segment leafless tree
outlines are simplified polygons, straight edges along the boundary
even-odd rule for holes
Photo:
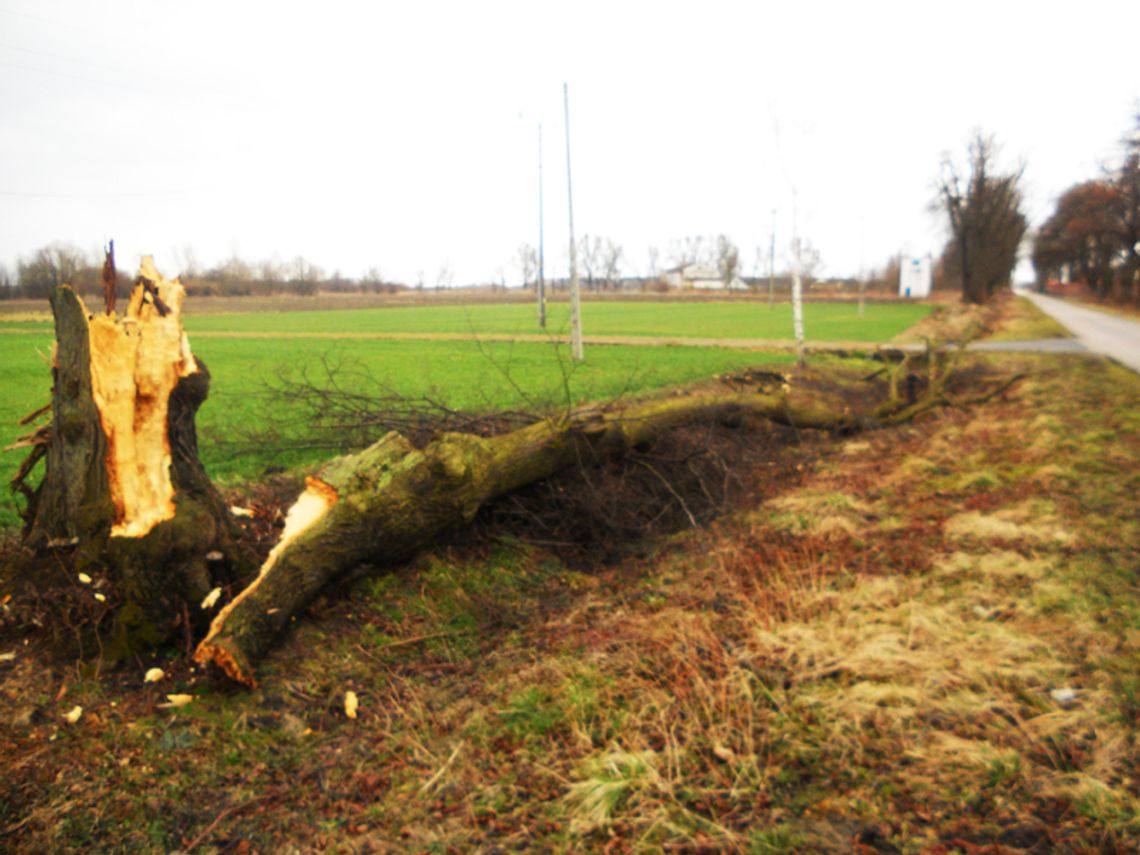
[[[323,275],[321,268],[308,261],[302,256],[298,254],[287,266],[288,285],[291,291],[298,294],[308,296],[315,295],[318,291]]]
[[[200,265],[198,261],[196,251],[190,243],[184,243],[173,251],[179,274],[183,280],[199,276],[200,271]]]
[[[1018,251],[1027,228],[1027,220],[1023,212],[1020,185],[1023,167],[1002,173],[996,164],[998,148],[993,138],[978,132],[969,144],[966,165],[960,165],[948,154],[944,156],[937,185],[939,206],[946,211],[950,223],[951,240],[961,273],[963,302],[983,303],[1001,288],[1008,287],[1017,259]]]
[[[279,260],[275,258],[271,258],[262,261],[257,264],[256,274],[259,281],[266,283],[273,284],[280,283],[283,279],[283,267]]]
[[[66,284],[78,286],[77,278],[89,265],[82,251],[73,245],[57,242],[37,250],[30,259],[21,259],[18,263],[18,277],[19,289],[24,297],[47,298],[57,285]]]
[[[449,263],[445,262],[439,269],[436,275],[436,289],[441,290],[451,287],[454,283],[454,272]]]
[[[823,266],[821,253],[808,239],[804,238],[800,240],[799,253],[800,275],[805,287],[809,287],[815,281]]]
[[[587,289],[591,291],[596,290],[596,275],[602,269],[603,242],[601,238],[587,234],[578,241],[578,259],[585,273]]]
[[[379,267],[371,266],[360,276],[359,283],[362,290],[377,293],[381,292],[384,288],[384,277]]]
[[[648,278],[656,280],[660,275],[660,261],[661,255],[660,250],[657,246],[651,245],[647,251],[647,274]]]
[[[733,282],[738,279],[740,270],[740,254],[739,249],[726,235],[722,234],[717,237],[716,243],[717,247],[717,267],[721,278],[724,283],[726,289],[732,287]]]
[[[668,248],[668,257],[671,265],[678,268],[693,264],[706,264],[710,263],[715,252],[715,247],[705,236],[697,235],[683,238],[670,240]]]
[[[600,253],[601,272],[607,287],[612,290],[616,289],[620,278],[623,259],[623,249],[611,239],[607,238],[601,242]]]
[[[0,263],[0,299],[7,299],[15,296],[15,283],[6,264]]]
[[[522,276],[522,283],[525,288],[533,284],[537,286],[537,276],[538,262],[536,249],[529,244],[523,243],[518,248],[516,255],[516,264]]]

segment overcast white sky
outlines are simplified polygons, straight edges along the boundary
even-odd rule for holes
[[[91,252],[113,236],[123,268],[152,252],[163,272],[177,272],[188,246],[204,266],[237,254],[248,260],[302,255],[323,268],[356,277],[373,265],[392,279],[433,283],[445,264],[457,283],[519,278],[515,260],[520,243],[537,243],[537,122],[544,123],[548,275],[565,274],[567,233],[562,82],[569,82],[576,233],[608,236],[624,247],[628,275],[646,272],[648,247],[691,235],[725,233],[740,245],[746,273],[766,246],[775,208],[778,252],[785,253],[792,230],[794,186],[800,233],[819,249],[828,275],[854,275],[897,251],[938,253],[945,237],[941,220],[927,211],[942,152],[960,152],[975,127],[996,134],[1010,163],[1024,158],[1028,212],[1038,225],[1067,186],[1099,174],[1140,107],[1140,2],[1025,3],[741,2],[316,2],[0,0],[0,263],[9,264],[54,240],[70,241]]]

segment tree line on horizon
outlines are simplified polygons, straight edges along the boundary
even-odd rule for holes
[[[1054,282],[1085,284],[1098,298],[1139,299],[1140,266],[1140,118],[1138,114],[1132,132],[1124,139],[1120,160],[1099,178],[1076,183],[1061,195],[1052,214],[1031,237],[1030,256],[1041,289]],[[946,213],[950,235],[933,271],[936,290],[960,290],[963,302],[982,303],[1009,285],[1029,230],[1021,188],[1024,165],[1005,169],[998,163],[1000,150],[993,137],[977,131],[969,143],[964,162],[944,154],[936,184],[935,207]],[[188,246],[181,251],[182,280],[190,296],[266,296],[287,293],[306,297],[320,293],[394,293],[453,287],[454,275],[445,263],[430,282],[421,270],[412,284],[390,281],[374,266],[356,278],[326,272],[299,255],[289,262],[273,260],[250,263],[235,256],[214,267],[200,268]],[[752,276],[743,276],[740,250],[726,235],[696,235],[670,241],[664,249],[648,247],[647,275],[631,277],[622,272],[628,261],[622,247],[609,238],[586,235],[576,244],[586,291],[637,289],[662,293],[670,290],[663,274],[692,265],[704,265],[727,285],[740,279],[753,291],[762,290],[771,277],[784,292],[790,279],[786,269],[775,275],[773,260],[758,249]],[[103,294],[102,254],[90,255],[72,244],[55,242],[18,261],[15,274],[0,264],[0,298],[46,298],[57,285],[67,283],[86,296]],[[862,280],[868,291],[892,291],[897,285],[901,257],[897,255]],[[538,250],[524,242],[514,258],[524,288],[536,287],[539,274]],[[801,275],[810,287],[820,266],[820,253],[806,241],[801,243]],[[116,291],[127,296],[134,280],[120,272]],[[498,282],[482,283],[494,290],[507,288],[505,271],[500,270]],[[565,287],[566,279],[550,277],[552,288]],[[858,279],[843,279],[840,286],[858,283]]]
[[[453,273],[445,264],[432,279],[420,271],[412,283],[392,282],[374,266],[358,277],[346,277],[338,271],[328,274],[302,256],[285,263],[274,261],[248,262],[235,256],[212,268],[198,265],[190,248],[179,251],[180,278],[189,296],[266,296],[284,294],[311,296],[321,293],[393,294],[410,291],[441,290],[454,286]],[[770,260],[758,256],[751,276],[743,275],[740,250],[726,235],[698,235],[669,241],[664,249],[649,247],[646,275],[626,275],[624,249],[610,238],[586,235],[577,242],[583,288],[588,292],[635,290],[663,293],[671,290],[664,277],[667,272],[695,265],[707,267],[727,284],[738,277],[754,292],[767,288]],[[103,295],[103,252],[89,253],[70,243],[54,242],[19,260],[14,274],[0,264],[0,298],[46,299],[57,285],[67,283],[84,296]],[[532,289],[537,285],[538,252],[531,244],[521,244],[514,260],[521,275],[521,288]],[[898,257],[892,257],[880,272],[874,270],[865,282],[870,291],[897,286]],[[803,277],[808,287],[816,281],[822,256],[810,243],[804,240],[801,252]],[[133,278],[120,270],[117,275],[117,293],[125,298],[133,285]],[[782,292],[790,288],[790,272],[783,270],[772,274],[776,289]],[[569,280],[564,275],[544,277],[552,290],[567,290]],[[505,291],[508,287],[503,271],[497,280],[473,286]],[[835,281],[847,286],[855,286],[859,280],[848,278]]]

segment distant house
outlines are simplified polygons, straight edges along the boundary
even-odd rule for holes
[[[694,263],[671,269],[665,272],[661,278],[669,287],[684,290],[704,290],[708,291],[723,290],[747,290],[747,286],[739,276],[735,276],[727,284],[717,269],[706,265]]]

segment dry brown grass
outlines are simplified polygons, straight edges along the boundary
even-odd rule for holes
[[[37,669],[22,658],[6,672],[0,757],[9,773],[0,820],[15,850],[184,848],[202,834],[203,847],[361,851],[446,851],[1127,852],[1140,842],[1140,775],[1135,746],[1140,717],[1134,676],[1140,656],[1134,569],[1140,543],[1135,475],[1140,459],[1140,427],[1130,406],[1138,381],[1102,364],[1030,360],[1035,381],[975,412],[949,411],[896,430],[868,435],[799,470],[778,500],[732,513],[577,573],[550,550],[499,541],[438,550],[398,576],[365,583],[346,597],[320,602],[264,668],[262,690],[235,696],[212,690],[174,661],[168,685],[200,695],[193,706],[174,714],[154,709],[160,691],[139,685],[136,672],[83,679],[73,668]],[[1122,403],[1095,420],[1115,438],[1054,449],[1052,461],[1041,457],[1018,426],[1061,439],[1089,431],[1081,410],[1108,398]],[[340,710],[347,687],[360,696],[360,717],[349,722]],[[59,716],[77,702],[89,710],[74,729]],[[1036,477],[1050,466],[1082,474],[1080,479]],[[780,519],[798,513],[811,524],[785,527]]]

